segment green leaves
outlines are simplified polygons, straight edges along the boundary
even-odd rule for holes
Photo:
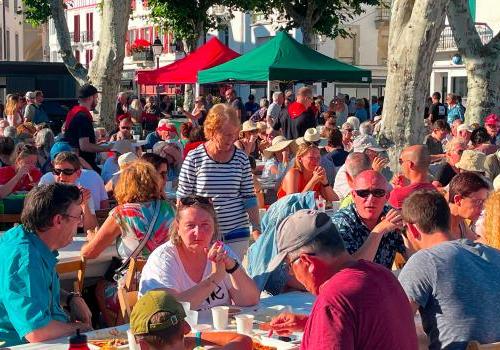
[[[48,0],[23,0],[23,12],[26,18],[26,22],[32,24],[33,26],[37,26],[47,22],[51,14],[49,2]]]

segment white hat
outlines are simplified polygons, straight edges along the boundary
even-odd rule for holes
[[[328,141],[326,138],[321,138],[320,133],[316,128],[311,128],[307,129],[303,137],[298,137],[295,141],[297,145],[300,145],[306,142],[311,143],[317,143],[319,148],[320,147],[325,147]]]
[[[466,124],[462,124],[457,127],[457,132],[466,131],[471,132],[473,131],[472,127]]]
[[[242,125],[242,132],[248,132],[258,130],[258,128],[257,124],[250,120],[246,120]]]
[[[372,151],[378,152],[382,152],[386,150],[380,146],[373,136],[369,135],[360,135],[353,140],[353,151],[362,153],[363,152],[367,149],[374,150]]]
[[[455,164],[455,167],[465,171],[478,172],[482,173],[486,172],[484,165],[486,159],[486,155],[482,152],[474,150],[464,150],[461,156],[460,161]]]
[[[138,157],[135,153],[131,152],[128,152],[123,154],[118,157],[118,164],[121,170],[126,164],[127,164],[132,162],[138,159]]]
[[[360,122],[358,118],[354,116],[350,116],[352,117],[348,117],[346,121],[348,123],[354,128],[352,129],[358,130],[359,128]]]
[[[296,145],[294,140],[288,140],[283,136],[279,135],[281,136],[276,136],[272,141],[272,145],[264,150],[263,153],[266,158],[270,158],[271,157],[273,153],[283,151],[286,147],[291,146],[291,148],[295,148],[296,148]],[[292,149],[292,153],[293,152],[295,151]]]
[[[36,98],[36,97],[35,93],[31,91],[27,91],[25,95],[26,100],[27,99],[31,99],[31,100]]]

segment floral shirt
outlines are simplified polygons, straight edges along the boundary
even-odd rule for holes
[[[147,233],[155,212],[155,201],[141,203],[129,203],[117,206],[109,213],[120,227],[122,233],[117,244],[119,256],[123,259],[127,259],[137,247]],[[175,211],[168,201],[159,200],[160,210],[152,232],[151,236],[140,254],[141,257],[147,258],[155,248],[168,241],[169,236],[168,234],[170,225],[172,224],[175,217]]]
[[[355,253],[364,243],[371,233],[367,226],[363,222],[356,210],[354,203],[347,207],[338,211],[333,215],[332,220],[342,237],[347,251],[351,254]],[[374,262],[385,266],[390,269],[394,261],[396,252],[404,253],[405,249],[404,242],[401,234],[394,231],[385,234],[380,243],[374,259]],[[385,205],[380,217],[386,215],[391,208],[389,205]]]

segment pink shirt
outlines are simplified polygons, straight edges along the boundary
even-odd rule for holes
[[[415,183],[404,187],[394,188],[391,192],[389,200],[389,204],[395,208],[399,209],[402,207],[404,200],[408,197],[414,192],[418,190],[438,190],[430,183]]]
[[[375,349],[394,350],[418,350],[418,344],[413,314],[407,296],[398,281],[390,271],[383,266],[363,260],[358,260],[353,266],[343,269],[323,284],[306,325],[302,343],[301,350],[309,349],[314,350],[371,350]]]

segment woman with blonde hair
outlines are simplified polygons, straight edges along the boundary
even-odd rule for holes
[[[481,235],[478,240],[479,242],[490,246],[496,249],[500,250],[500,191],[495,192],[491,193],[485,204],[484,213],[484,224]]]
[[[322,196],[329,202],[338,200],[338,197],[329,185],[325,169],[320,164],[321,155],[319,149],[315,144],[306,142],[300,145],[296,153],[295,162],[293,167],[289,169],[285,176],[277,193],[277,197],[281,198],[289,194],[296,193],[303,193],[309,191],[314,191],[316,197]]]
[[[259,212],[253,186],[251,169],[248,157],[244,151],[236,148],[234,144],[240,131],[240,121],[234,108],[224,104],[216,104],[209,112],[204,124],[204,131],[207,141],[188,153],[181,168],[177,193],[178,200],[194,195],[212,198],[223,239],[229,243],[239,258],[242,258],[248,246],[250,233],[249,226],[249,218],[253,229],[254,237],[260,234]]]
[[[23,119],[21,113],[22,104],[18,95],[14,94],[7,95],[6,105],[5,106],[4,113],[8,122],[10,126],[17,127],[23,123]]]
[[[172,226],[170,241],[164,244],[154,251],[148,260],[142,272],[139,291],[142,296],[151,289],[164,289],[180,301],[190,302],[191,308],[195,310],[211,308],[220,305],[229,305],[250,306],[258,303],[260,293],[253,280],[249,277],[241,266],[239,260],[228,246],[221,242],[218,228],[217,215],[209,199],[205,197],[189,196],[180,199],[175,220]]]
[[[146,259],[153,250],[168,240],[169,236],[168,231],[174,219],[175,213],[173,206],[167,201],[162,199],[162,180],[155,168],[149,163],[138,159],[122,171],[114,192],[118,205],[110,211],[109,216],[95,234],[89,233],[88,238],[90,242],[83,247],[81,252],[82,256],[88,259],[96,259],[104,249],[117,241],[117,251],[125,265],[131,258],[141,257]],[[119,305],[117,299],[115,280],[100,283],[96,291],[100,308],[108,325],[116,323],[119,312]]]

